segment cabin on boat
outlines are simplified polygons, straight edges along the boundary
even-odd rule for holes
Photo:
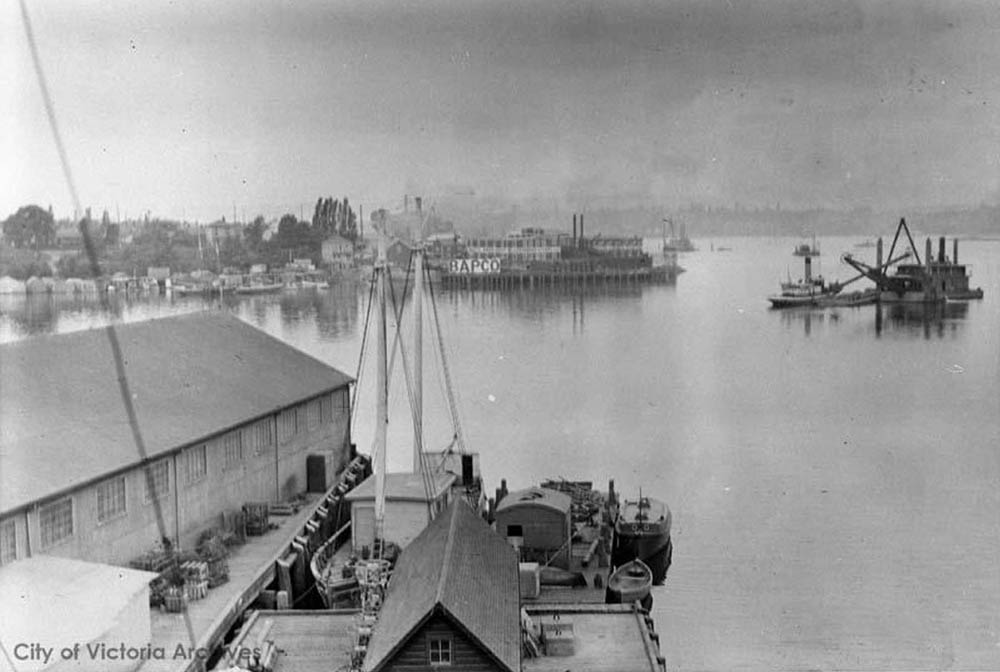
[[[436,470],[428,473],[426,481],[419,473],[389,473],[385,475],[385,509],[383,538],[404,548],[430,523],[432,518],[446,508],[454,498],[452,491],[457,478],[454,473]],[[368,478],[347,494],[344,499],[351,504],[352,546],[356,553],[366,548],[372,549],[375,536],[375,475]]]
[[[220,526],[224,514],[237,514],[246,503],[283,501],[311,489],[325,492],[351,460],[349,425],[349,377],[228,314],[205,312],[58,335],[37,337],[0,345],[3,377],[0,387],[0,564],[40,554],[122,565],[160,546],[166,536],[175,549],[192,548],[203,530]]]
[[[403,552],[395,568],[379,618],[373,630],[364,663],[366,672],[389,670],[425,670],[441,668],[487,670],[513,672],[521,670],[521,645],[518,564],[516,554],[464,501],[456,500],[413,540]]]
[[[571,515],[572,498],[568,494],[540,487],[534,487],[509,493],[497,504],[495,516],[496,530],[520,551],[522,561],[538,562],[565,569],[569,569],[571,550],[572,522]]]

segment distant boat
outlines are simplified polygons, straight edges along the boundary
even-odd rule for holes
[[[664,239],[663,247],[664,253],[675,253],[696,251],[695,247],[687,236],[684,223],[681,223],[679,234],[675,231],[673,221],[664,217],[664,222],[670,225],[670,237]]]
[[[803,243],[795,247],[793,253],[795,256],[806,257],[811,257],[820,256],[820,249],[814,238],[812,245],[808,243]]]
[[[234,289],[235,293],[246,295],[270,293],[277,292],[283,289],[283,283],[254,282],[246,285],[242,285],[238,286]]]
[[[605,601],[610,604],[630,604],[637,601],[647,608],[652,604],[651,591],[653,583],[653,572],[649,566],[639,559],[635,559],[617,568],[608,579]]]

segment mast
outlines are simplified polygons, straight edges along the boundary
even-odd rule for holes
[[[424,271],[423,266],[423,245],[420,239],[414,251],[415,281],[413,292],[414,340],[414,380],[413,384],[414,410],[413,416],[414,428],[413,457],[413,473],[422,473],[422,423],[423,411],[422,384],[422,314]]]
[[[375,517],[374,542],[376,557],[380,556],[383,536],[385,509],[385,482],[388,412],[387,340],[386,305],[386,250],[384,230],[378,229],[378,250],[375,271],[377,284],[376,289],[378,301],[376,329],[377,333],[377,395],[375,444],[373,449],[375,461],[374,467],[375,503],[374,513]]]

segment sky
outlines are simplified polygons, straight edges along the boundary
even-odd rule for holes
[[[433,198],[468,192],[509,203],[550,202],[573,210],[619,202],[674,208],[688,205],[905,208],[1000,203],[1000,4],[991,2],[841,1],[478,2],[469,0],[412,2],[121,0],[28,0],[31,24],[81,204],[121,217],[143,214],[203,221],[309,212],[319,195],[343,196],[370,207],[400,208],[404,193]],[[32,64],[19,4],[6,0],[0,12],[0,218],[27,203],[51,204],[58,216],[71,214],[73,206]]]

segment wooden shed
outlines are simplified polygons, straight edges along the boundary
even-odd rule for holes
[[[509,493],[498,505],[496,511],[496,531],[514,546],[520,548],[522,561],[536,561],[565,569],[569,568],[572,529],[571,514],[572,497],[561,492],[537,487]]]

